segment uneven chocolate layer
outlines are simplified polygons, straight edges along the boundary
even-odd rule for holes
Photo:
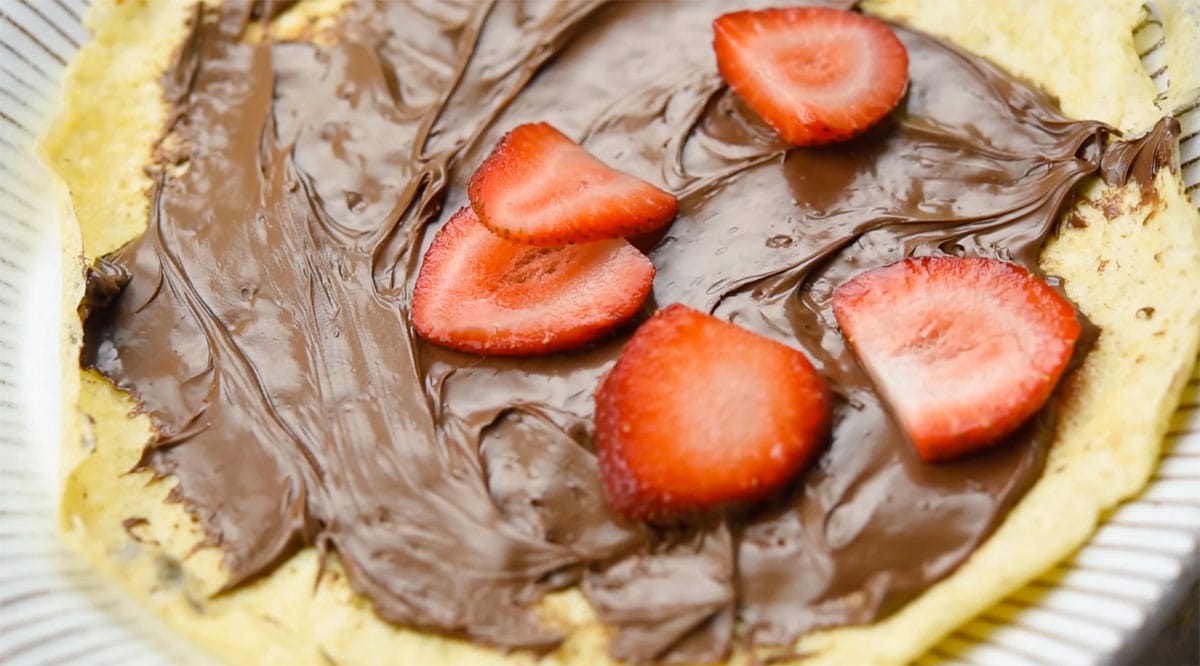
[[[413,4],[379,0],[349,9],[333,46],[240,41],[252,4],[228,1],[213,21],[197,20],[166,81],[173,121],[162,144],[149,231],[96,267],[84,361],[133,394],[158,429],[142,465],[180,478],[180,494],[227,556],[231,588],[270,571],[306,543],[337,552],[355,589],[369,597],[382,618],[512,648],[551,649],[562,637],[538,623],[528,606],[550,590],[580,583],[603,620],[616,626],[612,654],[628,660],[712,660],[727,655],[737,625],[753,643],[785,644],[813,627],[866,622],[887,613],[957,567],[1039,475],[1053,422],[1051,405],[1000,447],[958,462],[927,466],[914,457],[840,337],[827,303],[833,288],[860,271],[914,254],[963,253],[1000,257],[1030,267],[1079,182],[1094,174],[1145,181],[1169,159],[1175,128],[1166,122],[1144,140],[1108,151],[1102,124],[1065,120],[1049,99],[969,54],[909,30],[897,31],[910,51],[912,83],[905,101],[887,122],[847,145],[790,151],[722,86],[712,61],[710,23],[730,2]],[[680,196],[680,217],[653,247],[656,304],[685,302],[802,349],[830,379],[838,396],[832,440],[818,462],[769,506],[668,533],[621,521],[603,506],[590,439],[593,389],[620,350],[623,336],[575,353],[521,360],[473,357],[425,344],[413,335],[407,313],[412,279],[438,221],[463,202],[466,177],[499,136],[517,123],[549,120],[608,162],[665,186]]]

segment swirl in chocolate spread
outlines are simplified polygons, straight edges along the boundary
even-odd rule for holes
[[[245,42],[241,35],[254,7],[229,0],[216,16],[196,18],[165,84],[173,118],[159,151],[149,230],[95,269],[96,293],[118,298],[93,303],[83,359],[137,399],[157,429],[141,465],[179,478],[177,491],[227,557],[230,589],[266,573],[307,543],[338,554],[351,582],[385,620],[450,633],[507,648],[552,649],[562,636],[538,622],[529,607],[550,590],[580,584],[602,620],[616,628],[610,652],[626,660],[714,660],[727,654],[737,631],[757,644],[783,644],[816,627],[871,622],[949,573],[988,535],[1040,472],[1053,417],[1052,404],[1001,446],[954,463],[924,465],[912,454],[841,339],[827,304],[833,288],[863,270],[914,254],[963,253],[1000,257],[1030,267],[1080,182],[1095,174],[1146,181],[1169,159],[1175,128],[1164,122],[1147,139],[1108,151],[1104,125],[1062,118],[1052,101],[979,59],[927,36],[898,27],[911,59],[911,90],[891,119],[848,145],[789,150],[724,88],[712,64],[710,21],[729,7],[723,2],[420,4],[379,1],[347,10],[332,45]],[[609,515],[602,500],[590,440],[592,394],[627,334],[570,354],[521,360],[473,357],[423,343],[408,326],[409,288],[438,220],[463,203],[465,179],[502,133],[522,121],[550,121],[603,159],[679,194],[680,216],[649,252],[658,270],[653,299],[695,306],[804,350],[838,394],[832,440],[816,464],[768,506],[687,529],[659,532]]]

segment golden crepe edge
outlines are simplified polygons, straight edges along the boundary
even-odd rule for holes
[[[317,559],[312,549],[304,550],[269,576],[233,593],[210,598],[224,580],[217,548],[197,548],[205,536],[181,506],[164,502],[173,480],[151,481],[148,474],[129,474],[150,431],[147,417],[133,415],[134,403],[96,374],[77,370],[81,327],[74,312],[82,292],[82,261],[111,251],[145,230],[150,182],[143,170],[166,119],[158,78],[184,36],[188,2],[101,1],[93,6],[87,19],[94,38],[75,58],[68,73],[64,108],[41,146],[50,166],[64,181],[78,226],[63,227],[64,266],[62,528],[69,543],[178,631],[230,663],[531,663],[535,658],[385,624],[350,590],[335,561],[316,585]],[[1064,276],[1068,293],[1103,331],[1096,347],[1074,375],[1044,475],[988,541],[956,572],[886,619],[870,625],[811,633],[796,646],[807,664],[903,663],[916,657],[952,630],[1062,560],[1087,541],[1106,511],[1140,491],[1154,470],[1165,431],[1200,345],[1200,292],[1177,287],[1200,282],[1200,215],[1185,198],[1178,173],[1163,171],[1156,182],[1157,196],[1142,204],[1135,184],[1114,193],[1097,179],[1085,186],[1074,212],[1087,226],[1063,226],[1047,245],[1040,262],[1047,273]],[[1165,57],[1181,74],[1161,97],[1138,58],[1132,36],[1144,10],[1140,0],[1087,3],[1038,1],[870,0],[863,9],[947,38],[1039,85],[1058,98],[1067,116],[1105,120],[1133,137],[1149,129],[1158,118],[1194,100],[1195,82],[1184,55],[1200,51],[1200,27],[1179,0],[1157,3],[1171,44]],[[547,623],[570,630],[570,638],[543,663],[606,663],[607,635],[578,591],[554,594],[541,605]],[[318,31],[342,0],[306,2],[276,20],[273,32]],[[1108,221],[1096,202],[1120,200],[1125,214]],[[1138,316],[1142,308],[1153,308],[1153,318]],[[748,655],[736,654],[730,663],[744,663]]]

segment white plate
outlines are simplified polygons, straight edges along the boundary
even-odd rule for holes
[[[32,147],[54,105],[65,64],[88,37],[81,23],[87,0],[0,0],[0,662],[14,666],[65,663],[149,665],[207,663],[201,651],[174,637],[161,624],[61,545],[56,528],[58,429],[58,313],[61,296],[57,206],[48,173],[33,156]],[[1141,651],[1186,590],[1180,583],[1195,579],[1200,539],[1200,380],[1194,372],[1167,436],[1164,459],[1153,481],[1139,498],[1120,507],[1072,561],[1064,563],[944,640],[922,662],[953,661],[980,664],[1086,664],[1124,661]],[[1183,114],[1183,173],[1193,201],[1200,208],[1200,108]],[[1149,71],[1157,71],[1161,27],[1151,20],[1134,33]]]

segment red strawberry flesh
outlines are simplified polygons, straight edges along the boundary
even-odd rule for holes
[[[596,444],[602,478],[610,506],[634,519],[669,520],[723,505],[760,499],[783,485],[814,457],[828,429],[830,410],[829,387],[801,352],[706,314],[677,304],[665,308],[638,329],[596,394]]]
[[[719,71],[732,90],[785,140],[801,147],[851,139],[879,121],[898,105],[908,83],[908,51],[885,22],[853,12],[824,7],[796,7],[741,11],[723,15],[714,22],[714,47]]]
[[[558,246],[648,233],[661,228],[675,217],[677,205],[676,197],[643,180],[609,167],[548,123],[519,125],[505,136],[472,176],[467,189],[471,203],[480,220],[493,232],[512,241],[544,246]]]
[[[833,302],[835,317],[859,359],[921,457],[930,461],[950,459],[993,444],[1019,427],[1045,404],[1071,358],[1081,327],[1071,304],[1051,287],[1022,268],[1003,261],[974,257],[916,257],[860,274],[836,290]]]
[[[655,271],[652,262],[621,238],[558,248],[542,248],[510,242],[491,233],[476,218],[470,208],[462,208],[439,231],[426,254],[414,287],[412,306],[413,326],[422,337],[438,344],[463,351],[499,355],[536,355],[571,349],[597,339],[636,314],[650,292]]]

